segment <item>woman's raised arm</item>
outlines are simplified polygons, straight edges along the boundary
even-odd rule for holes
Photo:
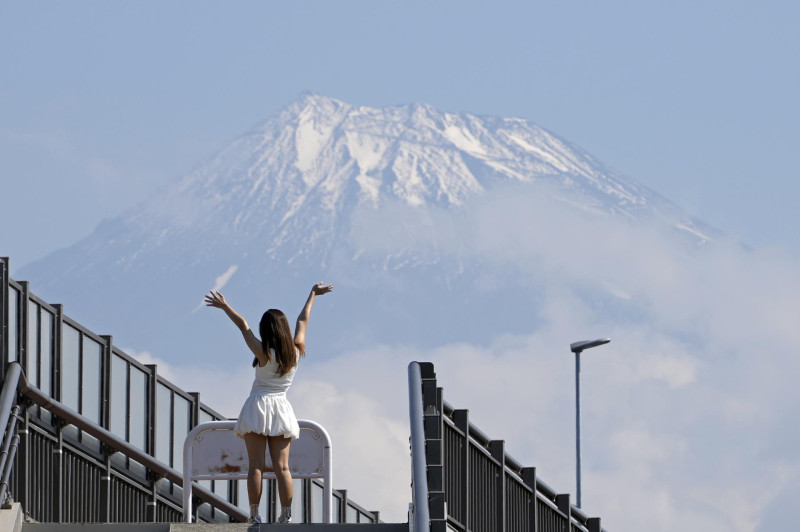
[[[313,286],[305,304],[300,314],[297,319],[295,330],[294,343],[302,354],[305,350],[305,335],[310,314],[313,304],[315,296],[327,294],[332,291],[333,285],[325,285],[321,282]]]
[[[217,291],[211,291],[205,297],[205,304],[209,306],[222,309],[241,332],[248,347],[262,365],[266,363],[267,359],[262,347],[261,343],[250,329],[245,319],[228,304],[222,294]]]
[[[207,306],[209,306],[222,309],[235,325],[243,332],[249,328],[246,320],[229,305],[222,294],[217,291],[210,291],[208,295],[205,296],[204,300]]]

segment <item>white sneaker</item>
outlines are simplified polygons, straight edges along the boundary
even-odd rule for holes
[[[282,524],[290,524],[291,522],[291,517],[289,516],[280,516],[277,522],[277,523]]]
[[[260,516],[259,515],[255,515],[248,518],[247,523],[250,524],[262,524],[262,521]]]

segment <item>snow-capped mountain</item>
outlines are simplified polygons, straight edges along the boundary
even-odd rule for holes
[[[326,334],[336,336],[339,345],[358,343],[359,338],[401,341],[407,327],[419,327],[426,319],[410,308],[437,309],[436,300],[454,289],[453,282],[466,286],[491,265],[464,258],[430,237],[420,246],[413,233],[426,225],[408,225],[407,218],[436,213],[426,224],[462,214],[465,204],[476,202],[497,187],[539,185],[535,190],[547,200],[595,216],[658,224],[687,243],[700,244],[713,238],[715,232],[682,212],[677,206],[597,160],[578,147],[525,120],[446,113],[421,104],[379,108],[349,105],[323,96],[305,95],[227,146],[217,156],[119,217],[103,222],[89,237],[20,270],[20,277],[32,281],[32,289],[48,300],[66,303],[66,312],[98,331],[115,333],[123,345],[153,351],[163,357],[189,358],[194,353],[223,348],[202,335],[209,325],[207,312],[196,312],[204,291],[224,284],[231,299],[256,319],[265,304],[299,309],[307,287],[321,278],[345,284],[347,292],[333,302],[342,321],[330,320]],[[359,219],[372,229],[372,237],[398,244],[365,251],[356,226]],[[391,229],[398,209],[406,213],[397,222],[405,227],[407,240],[399,244]],[[374,224],[383,218],[386,228]]]

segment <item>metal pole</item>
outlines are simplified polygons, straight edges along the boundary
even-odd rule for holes
[[[580,355],[583,350],[606,344],[610,342],[611,338],[602,338],[590,341],[581,341],[570,344],[570,349],[575,355],[576,406],[576,463],[577,507],[580,508],[582,503],[581,494],[581,458],[580,435]]]
[[[577,499],[577,507],[581,508],[581,457],[580,434],[580,357],[581,351],[576,351],[575,356],[575,362],[576,402],[576,463]]]

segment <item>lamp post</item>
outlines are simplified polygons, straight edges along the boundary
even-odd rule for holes
[[[580,434],[580,356],[582,351],[605,344],[610,342],[610,338],[605,338],[589,341],[580,341],[570,344],[570,349],[575,355],[575,371],[576,393],[576,472],[577,494],[577,507],[581,508],[581,457]]]

